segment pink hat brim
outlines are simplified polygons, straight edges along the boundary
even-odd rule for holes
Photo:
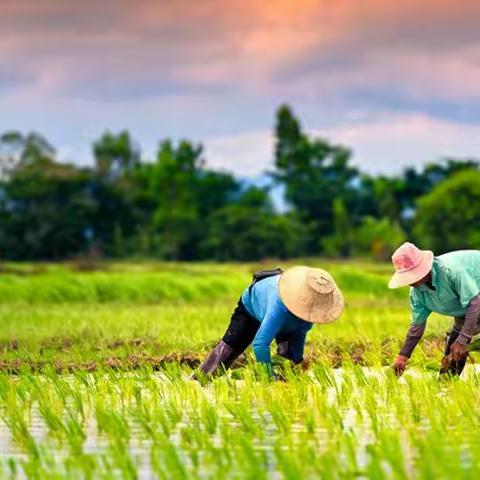
[[[395,272],[395,273],[390,280],[388,286],[391,290],[392,289],[398,288],[414,284],[426,276],[430,272],[432,268],[434,255],[432,251],[422,251],[422,260],[419,265],[412,269],[408,271],[402,272]]]

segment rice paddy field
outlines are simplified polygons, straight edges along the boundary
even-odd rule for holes
[[[326,268],[334,275],[347,300],[345,313],[337,323],[314,327],[308,337],[304,365],[293,367],[275,358],[275,364],[284,381],[272,381],[253,363],[250,351],[227,374],[204,383],[191,380],[192,373],[225,330],[235,304],[255,269],[277,266],[278,262],[259,264],[181,264],[147,263],[35,265],[2,264],[0,275],[0,478],[64,478],[257,479],[362,478],[385,479],[480,478],[480,460],[478,383],[480,375],[471,363],[461,379],[442,379],[428,366],[440,360],[449,317],[431,316],[425,338],[412,356],[407,373],[398,380],[389,368],[401,344],[409,321],[408,290],[387,290],[390,266],[363,262],[336,263],[310,259],[301,263]]]

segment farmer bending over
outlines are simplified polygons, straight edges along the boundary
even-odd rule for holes
[[[405,369],[408,360],[424,332],[427,319],[431,312],[436,312],[454,317],[453,327],[447,338],[444,359],[442,363],[442,373],[460,375],[465,365],[468,352],[466,346],[476,334],[480,332],[480,251],[471,250],[455,251],[437,257],[430,251],[419,250],[415,245],[407,242],[398,248],[392,256],[392,262],[396,271],[389,283],[389,289],[410,285],[411,324],[408,330],[405,342],[393,365],[395,372],[401,375]]]
[[[253,350],[257,361],[265,365],[270,375],[273,375],[270,351],[270,343],[276,338],[277,353],[297,364],[302,362],[306,335],[314,323],[328,323],[336,320],[342,313],[344,306],[343,296],[329,273],[321,269],[299,266],[288,269],[285,273],[280,269],[256,273],[250,286],[245,289],[232,316],[226,332],[223,337],[200,367],[204,374],[209,375],[223,369],[227,369],[240,354],[253,342]]]

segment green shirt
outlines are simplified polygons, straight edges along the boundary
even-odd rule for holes
[[[412,317],[411,321],[412,325],[424,325],[431,312],[435,312],[455,317],[463,317],[471,300],[480,294],[480,251],[472,250],[463,250],[448,253],[434,258],[432,269],[432,283],[435,289],[433,290],[426,284],[411,289],[410,298]]]

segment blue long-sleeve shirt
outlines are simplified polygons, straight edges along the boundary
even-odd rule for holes
[[[276,275],[262,280],[254,284],[251,289],[246,288],[242,295],[242,302],[249,313],[261,323],[260,327],[252,343],[254,353],[256,360],[271,367],[270,344],[279,333],[289,335],[289,346],[292,353],[292,358],[294,362],[302,361],[306,336],[307,332],[312,328],[313,324],[300,319],[289,312],[280,298],[278,286],[280,275]]]

